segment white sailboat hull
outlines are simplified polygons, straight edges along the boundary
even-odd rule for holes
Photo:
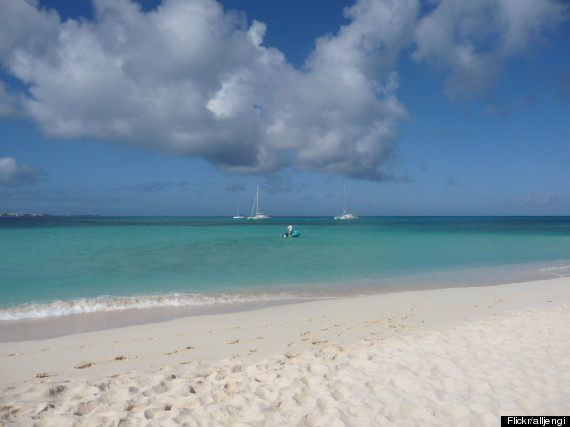
[[[340,216],[335,216],[334,219],[337,220],[352,220],[359,219],[358,215],[347,213]]]
[[[343,214],[338,216],[333,217],[336,220],[355,220],[360,218],[356,215],[351,213],[347,213],[346,210],[346,186],[344,187],[343,200],[343,206],[342,210]]]
[[[271,217],[265,214],[261,213],[258,213],[254,216],[247,217],[247,219],[252,220],[257,220],[272,219]]]
[[[246,218],[249,220],[266,220],[273,219],[268,215],[266,215],[266,214],[259,211],[259,184],[257,187],[256,197],[252,209],[251,215]],[[255,211],[255,216],[254,214]]]
[[[239,214],[239,200],[237,204],[236,213],[234,217],[233,215],[233,219],[245,219],[246,217]]]

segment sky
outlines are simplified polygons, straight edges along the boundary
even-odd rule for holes
[[[347,210],[360,216],[409,215],[570,215],[570,3],[564,0],[240,0],[0,0],[0,212],[30,212],[51,214],[233,216],[239,203],[241,214],[249,215],[259,185],[260,209],[274,216],[338,215],[345,185]]]

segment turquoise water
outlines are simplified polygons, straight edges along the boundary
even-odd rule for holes
[[[63,315],[157,307],[180,307],[234,305],[241,303],[276,303],[283,301],[416,289],[496,284],[570,275],[570,217],[443,217],[380,217],[362,218],[356,221],[335,221],[331,218],[278,218],[263,222],[222,218],[157,218],[1,217],[0,222],[0,320],[55,317]],[[280,237],[290,223],[302,233],[299,239],[285,239]]]

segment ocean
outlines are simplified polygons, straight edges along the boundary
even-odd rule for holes
[[[73,318],[80,329],[107,319],[104,327],[218,311],[237,311],[268,305],[317,299],[423,289],[489,285],[570,276],[570,217],[364,217],[354,221],[336,221],[331,217],[281,217],[265,221],[208,217],[45,217],[0,217],[0,338],[15,326],[28,325],[30,330],[45,322]],[[290,223],[301,233],[300,238],[281,238]]]

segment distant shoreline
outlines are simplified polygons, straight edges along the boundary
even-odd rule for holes
[[[81,218],[83,217],[96,218],[100,218],[100,215],[86,214],[56,214],[34,213],[10,213],[4,212],[0,213],[0,217],[77,217]]]
[[[105,215],[91,214],[57,214],[35,213],[0,212],[0,217],[23,217],[72,218],[99,218],[103,219],[108,218],[182,218],[225,218],[232,219],[231,215],[224,214],[212,215],[198,215],[194,214],[182,215],[180,214],[176,215],[172,214],[166,215],[115,215],[109,214]],[[404,218],[428,218],[432,219],[443,218],[441,219],[454,218],[462,219],[471,218],[487,219],[494,218],[501,218],[505,219],[516,218],[570,218],[570,215],[450,215],[443,214],[439,215],[360,215],[359,219],[363,220],[375,218],[395,219]],[[316,214],[312,215],[275,215],[271,217],[274,219],[317,218],[333,218],[333,215],[321,214]],[[355,220],[353,224],[361,223],[362,221]]]

